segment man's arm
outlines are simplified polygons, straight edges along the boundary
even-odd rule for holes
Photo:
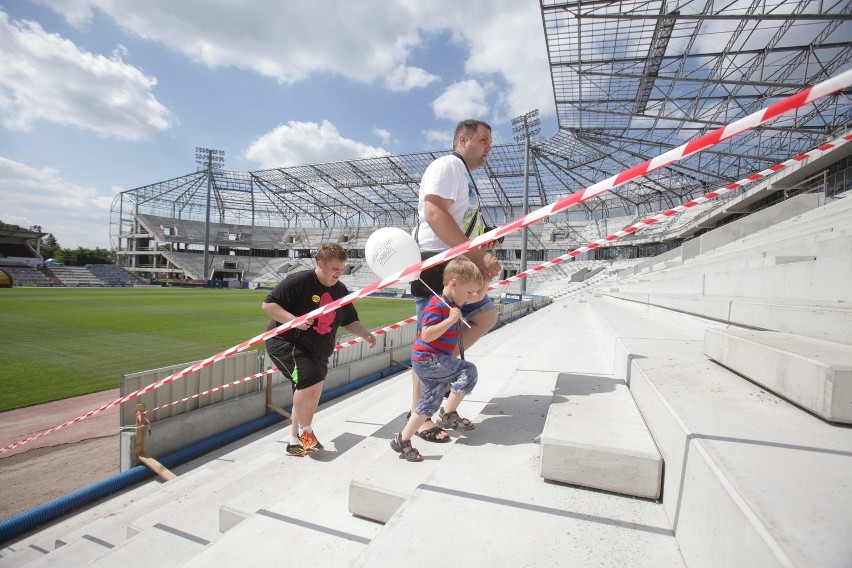
[[[297,316],[291,313],[275,302],[262,302],[262,310],[274,320],[282,324],[286,323],[297,318]],[[309,329],[314,322],[312,318],[311,320],[307,320],[295,328],[305,330]]]
[[[449,208],[454,201],[431,194],[425,197],[424,210],[424,218],[437,237],[452,248],[469,240],[449,212]],[[487,282],[499,273],[501,267],[495,256],[488,251],[480,249],[473,249],[464,255],[477,265]]]
[[[368,343],[370,348],[373,348],[376,344],[376,338],[360,321],[356,321],[344,326],[347,331],[360,337]]]

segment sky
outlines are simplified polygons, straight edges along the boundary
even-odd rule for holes
[[[335,0],[309,2],[204,0],[0,0],[0,220],[25,227],[39,225],[65,248],[111,248],[109,225],[111,204],[117,193],[194,172],[196,146],[225,150],[225,169],[240,171],[450,148],[455,123],[464,118],[478,118],[492,124],[495,144],[512,143],[511,118],[538,108],[544,137],[556,133],[555,107],[538,0]]]

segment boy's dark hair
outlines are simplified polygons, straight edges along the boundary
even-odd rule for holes
[[[346,261],[348,257],[344,248],[337,243],[325,243],[320,246],[315,255],[316,261],[324,261],[333,260]]]

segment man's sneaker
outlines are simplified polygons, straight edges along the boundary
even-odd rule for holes
[[[307,451],[304,446],[300,443],[301,444],[288,444],[286,448],[286,453],[291,456],[302,457],[306,455]]]
[[[300,439],[302,445],[307,452],[317,452],[323,450],[324,446],[320,443],[313,432],[308,432],[306,431],[301,434]]]

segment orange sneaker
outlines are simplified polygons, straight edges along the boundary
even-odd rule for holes
[[[286,448],[286,453],[291,456],[299,457],[306,456],[307,452],[302,444],[288,444]]]
[[[302,445],[306,451],[311,452],[317,452],[323,450],[324,446],[318,440],[313,432],[308,432],[306,431],[301,434],[300,439]]]

